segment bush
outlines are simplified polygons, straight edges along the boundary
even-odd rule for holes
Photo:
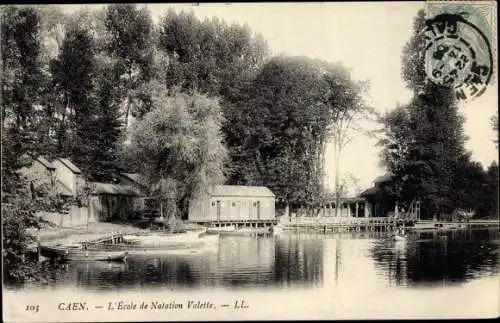
[[[3,257],[4,282],[23,282],[32,275],[34,269],[31,263],[25,259],[30,244],[34,242],[34,237],[27,233],[26,229],[32,227],[37,227],[37,222],[34,215],[35,211],[35,205],[33,200],[27,196],[20,195],[12,198],[10,203],[2,203],[3,233],[2,237],[3,241],[2,257]]]

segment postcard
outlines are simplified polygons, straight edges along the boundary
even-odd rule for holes
[[[492,318],[500,316],[498,136],[498,97],[497,6],[495,1],[423,1],[419,2],[358,2],[142,4],[10,5],[1,7],[2,106],[2,310],[4,322],[93,322],[396,319],[439,319]]]

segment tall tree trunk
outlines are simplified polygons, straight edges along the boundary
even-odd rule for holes
[[[126,137],[126,133],[128,125],[128,120],[130,112],[131,103],[132,97],[130,93],[131,92],[132,84],[131,86],[132,78],[132,71],[130,66],[128,69],[129,84],[127,88],[127,101],[125,117],[124,128],[125,131],[124,132]]]
[[[62,112],[62,119],[58,130],[57,147],[57,153],[60,154],[63,152],[64,148],[64,146],[63,141],[65,137],[64,135],[66,114],[68,107],[69,103],[67,101]]]
[[[338,144],[339,143],[335,143],[335,205],[336,203],[335,216],[337,217],[339,216],[339,212],[340,194],[340,183],[339,179],[340,169],[339,165],[340,159],[340,148]]]
[[[126,133],[128,125],[128,121],[130,112],[131,100],[131,96],[129,93],[127,96],[127,102],[125,115],[124,128],[124,133],[126,136]]]

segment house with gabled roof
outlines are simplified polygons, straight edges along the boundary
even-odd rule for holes
[[[26,156],[31,162],[30,166],[25,167],[20,171],[28,180],[33,193],[40,184],[48,184],[48,187],[71,203],[69,213],[41,212],[41,216],[46,220],[61,226],[76,226],[95,221],[125,220],[130,219],[136,215],[136,202],[143,193],[146,187],[142,184],[138,174],[128,173],[123,173],[119,184],[92,182],[86,182],[83,172],[69,158],[57,158],[51,162],[42,156],[36,157]],[[88,183],[91,190],[89,198],[89,204],[79,204],[79,197],[83,192]]]
[[[395,210],[396,206],[396,200],[389,197],[388,191],[391,184],[393,180],[394,176],[391,172],[387,172],[383,175],[378,177],[373,181],[373,185],[371,188],[367,189],[360,194],[360,196],[368,201],[371,207],[370,214],[376,217],[383,217],[388,215]]]
[[[57,192],[64,196],[72,197],[76,197],[78,193],[82,190],[85,184],[85,180],[81,171],[77,166],[72,163],[69,159],[65,158],[57,158],[51,163],[55,168],[55,185]]]
[[[249,221],[262,224],[267,223],[271,224],[275,222],[275,196],[273,192],[266,187],[260,186],[215,185],[214,184],[206,193],[192,199],[189,204],[189,221],[199,223],[237,223]]]
[[[90,204],[91,212],[94,221],[106,221],[125,220],[133,218],[135,215],[135,210],[134,205],[136,197],[140,194],[138,189],[136,187],[129,185],[94,182],[88,183],[92,188]]]
[[[38,186],[43,185],[53,186],[55,179],[55,168],[52,163],[47,160],[44,156],[40,156],[31,158],[31,166],[21,168],[20,172],[30,183],[30,185]]]

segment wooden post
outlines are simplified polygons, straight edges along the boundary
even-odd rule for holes
[[[86,228],[88,232],[89,226],[90,217],[91,209],[91,203],[90,196],[89,196],[87,204],[87,219]]]
[[[355,203],[356,207],[355,212],[355,217],[358,218],[358,209],[359,205],[357,200]]]

